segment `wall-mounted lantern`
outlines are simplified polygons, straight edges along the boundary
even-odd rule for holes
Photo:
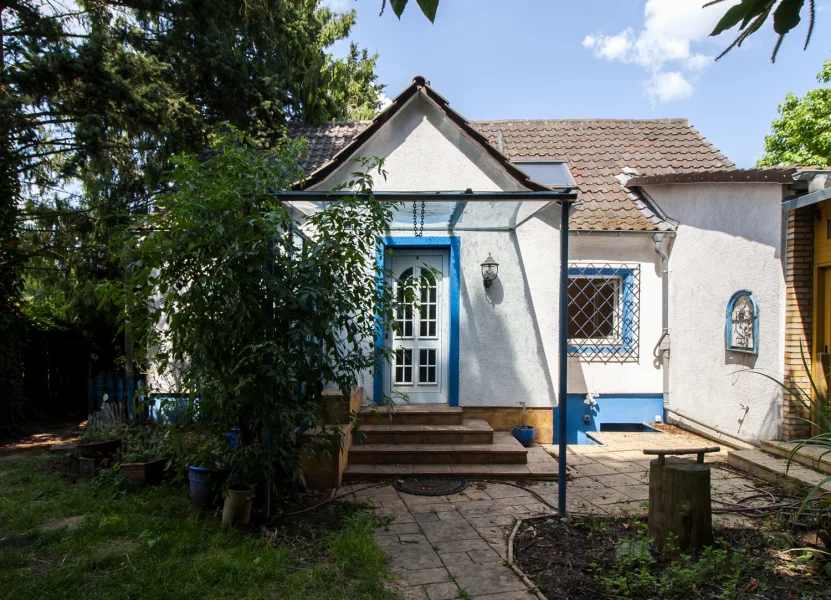
[[[485,289],[489,290],[498,276],[498,271],[499,263],[494,259],[490,253],[487,258],[481,265],[482,273]]]

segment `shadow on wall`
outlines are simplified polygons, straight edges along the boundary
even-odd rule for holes
[[[525,306],[509,306],[512,295],[522,293],[511,285],[502,285],[503,273],[486,292],[480,276],[468,281],[472,256],[462,241],[462,266],[460,278],[460,291],[463,319],[460,324],[460,401],[461,405],[500,406],[515,406],[522,402],[538,406],[537,398],[550,396],[551,379],[544,364],[537,365],[545,374],[548,391],[529,388],[527,384],[528,356],[521,356],[517,344],[533,335],[536,341],[537,357],[545,356],[539,352],[542,344],[535,314],[528,298],[529,294],[518,251],[516,256],[520,262],[520,271],[517,275],[524,284]],[[523,319],[514,314],[523,310],[533,321],[533,332],[516,330]],[[505,253],[509,248],[500,245],[499,233],[490,238],[478,238]],[[479,251],[484,244],[480,242],[472,245],[474,252]],[[512,245],[516,252],[515,232],[510,232]],[[512,315],[521,320],[511,322]],[[465,260],[469,268],[466,272]]]

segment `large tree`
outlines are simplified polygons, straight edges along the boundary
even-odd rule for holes
[[[817,79],[823,86],[808,92],[801,98],[792,93],[788,94],[784,103],[780,104],[778,110],[780,117],[773,122],[771,133],[765,137],[765,155],[758,162],[759,166],[788,165],[797,164],[815,166],[831,166],[831,85],[831,60],[826,59],[821,72],[817,75]]]
[[[320,121],[370,116],[377,106],[380,90],[374,71],[375,57],[353,46],[346,58],[335,58],[328,48],[349,35],[356,13],[339,14],[320,6],[320,0],[77,0],[62,5],[58,0],[0,0],[0,220],[1,328],[6,316],[18,313],[24,272],[27,285],[25,308],[63,319],[85,320],[101,314],[91,291],[99,281],[123,276],[122,265],[107,251],[112,234],[146,211],[175,153],[198,151],[218,124],[229,123],[263,143],[279,144],[288,121],[299,120]],[[104,320],[114,314],[105,308]]]

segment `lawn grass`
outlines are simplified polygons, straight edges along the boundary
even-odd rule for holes
[[[222,529],[217,517],[190,507],[186,489],[174,486],[151,487],[126,494],[111,486],[94,483],[72,484],[51,470],[58,459],[45,455],[0,464],[0,596],[17,599],[211,599],[215,598],[254,599],[390,599],[384,557],[371,536],[375,525],[372,516],[361,511],[345,517],[343,527],[328,536],[313,553],[284,545],[269,547],[262,535]],[[84,517],[71,529],[41,531],[42,526],[77,515]]]

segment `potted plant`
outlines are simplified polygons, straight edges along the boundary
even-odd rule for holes
[[[157,485],[163,480],[166,460],[164,456],[164,438],[156,427],[142,427],[131,430],[122,442],[121,455],[121,469],[129,481],[139,484]]]
[[[523,402],[521,413],[521,423],[518,425],[513,427],[512,434],[524,447],[529,447],[533,444],[535,436],[535,427],[531,425],[526,424],[528,410]]]
[[[212,435],[208,433],[197,433],[188,442],[187,463],[192,505],[196,507],[211,507],[215,505],[224,481],[228,477],[230,470],[227,466],[226,455],[228,451],[228,442],[225,436]]]
[[[107,458],[116,452],[120,446],[125,428],[124,424],[119,418],[117,409],[111,408],[90,415],[86,427],[79,437],[76,447],[80,456],[88,458]]]

